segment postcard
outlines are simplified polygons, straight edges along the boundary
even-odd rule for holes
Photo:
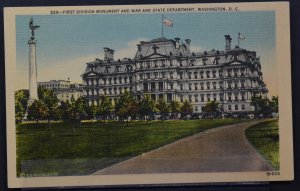
[[[4,8],[7,124],[8,184],[10,188],[73,186],[97,186],[207,183],[222,182],[285,181],[294,180],[293,159],[290,40],[289,2],[256,3],[135,5],[47,7],[8,7]]]

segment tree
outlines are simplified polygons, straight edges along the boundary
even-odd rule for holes
[[[173,117],[179,113],[180,113],[180,103],[177,101],[172,101],[170,104],[170,109]]]
[[[90,119],[91,120],[91,124],[92,126],[92,121],[96,116],[97,111],[97,107],[93,104],[89,106],[87,105],[86,109],[86,113],[89,120]]]
[[[256,113],[259,114],[264,114],[266,116],[270,115],[272,112],[272,108],[270,104],[270,100],[267,97],[263,98],[261,97],[263,96],[253,96],[251,99],[251,105],[254,106],[255,110]]]
[[[69,101],[63,102],[65,101],[61,101],[58,108],[60,117],[64,122],[69,122],[70,120],[70,115],[71,105]]]
[[[214,101],[212,101],[208,103],[204,106],[203,111],[205,112],[214,113],[212,112],[217,112],[219,109],[218,103]]]
[[[34,120],[36,120],[37,126],[39,122],[39,120],[40,120],[46,117],[47,115],[48,109],[43,102],[36,100],[28,107],[28,118]]]
[[[272,98],[270,102],[270,105],[272,109],[272,111],[278,113],[278,96],[272,96]]]
[[[187,100],[186,99],[183,103],[183,104],[180,109],[182,116],[186,116],[193,113],[193,108],[191,103]]]
[[[103,96],[101,99],[101,102],[97,109],[97,114],[103,117],[104,121],[104,125],[105,125],[105,121],[107,117],[111,115],[113,111],[113,107],[111,102],[109,98],[107,96]]]
[[[48,122],[48,129],[50,129],[50,121],[55,118],[57,117],[58,111],[58,105],[59,101],[57,97],[52,90],[47,89],[39,88],[39,97],[40,101],[44,103],[44,104],[47,108],[46,118]]]
[[[17,123],[22,121],[26,113],[28,99],[29,95],[28,91],[24,90],[19,90],[15,92],[15,119]]]
[[[143,116],[146,121],[147,124],[148,121],[148,116],[149,116],[154,113],[155,109],[155,101],[151,99],[149,95],[146,95],[143,97],[144,98],[140,100],[138,104],[139,114],[142,118]]]
[[[126,91],[117,99],[115,107],[115,111],[118,116],[123,119],[127,119],[127,127],[129,124],[129,117],[134,117],[137,115],[138,111],[138,106],[137,102],[134,97],[132,93],[127,91]]]
[[[164,116],[168,113],[170,112],[170,108],[166,101],[163,99],[159,99],[159,100],[156,105],[157,110],[160,112],[161,116],[161,120],[163,120]]]

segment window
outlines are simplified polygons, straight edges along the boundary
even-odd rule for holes
[[[173,66],[173,63],[171,59],[170,62],[170,66]]]
[[[179,73],[180,79],[183,79],[183,74],[181,73]]]
[[[172,91],[173,87],[173,83],[170,84],[170,88]]]
[[[109,78],[109,84],[113,84],[111,82],[113,81],[111,80],[113,79]]]
[[[126,71],[132,71],[132,66],[130,65],[126,65]]]
[[[211,101],[210,96],[210,94],[207,94],[207,101]]]
[[[183,86],[184,85],[180,84],[180,90],[183,90]]]
[[[234,95],[234,100],[239,100],[239,98],[237,94]]]
[[[180,101],[183,102],[183,96],[180,96]]]
[[[241,106],[242,110],[245,110],[245,105],[243,103]]]
[[[148,61],[147,64],[147,68],[150,68],[151,64],[150,66],[150,61]]]
[[[198,106],[195,106],[195,111],[198,112]]]
[[[198,73],[196,72],[194,72],[194,78],[197,79],[197,77]]]
[[[144,87],[144,91],[147,92],[148,90],[148,83],[144,83],[143,85]]]
[[[124,80],[126,84],[127,82],[127,77],[124,77]]]
[[[245,99],[245,94],[241,94],[241,100],[244,101]]]
[[[189,95],[189,102],[192,102],[192,95]]]
[[[199,85],[201,86],[201,90],[204,90],[204,84],[202,83]]]
[[[228,105],[228,110],[231,111],[232,110],[231,105]]]
[[[158,73],[156,71],[154,74],[155,78],[158,78]]]
[[[216,89],[216,82],[213,82],[213,88]]]
[[[192,78],[191,73],[191,72],[188,73],[189,79],[191,79]]]
[[[203,79],[204,78],[203,75],[204,72],[202,70],[200,73],[200,78]]]
[[[219,93],[220,101],[223,101],[223,96],[224,95],[220,94]]]
[[[238,105],[235,105],[235,110],[238,110]]]
[[[206,71],[206,74],[207,78],[210,78],[210,71]]]
[[[122,81],[122,77],[119,77],[119,82],[121,85]]]
[[[146,73],[147,79],[150,79],[150,73]]]
[[[198,102],[198,95],[195,95],[195,102]]]
[[[170,78],[173,79],[173,72],[170,72]]]
[[[158,66],[157,61],[154,61],[154,67],[157,68]]]
[[[232,100],[231,95],[232,94],[228,94],[228,100],[231,101]]]
[[[223,75],[223,74],[222,70],[219,70],[219,77],[222,77]]]
[[[182,61],[179,61],[180,66],[182,66]]]
[[[201,95],[201,102],[204,102],[204,95]]]
[[[236,83],[234,84],[235,88],[238,88],[238,84]]]
[[[213,76],[215,79],[216,75],[216,71],[213,71]]]
[[[165,72],[162,72],[162,78],[166,78],[166,76]]]
[[[163,90],[163,82],[159,82],[159,90]]]
[[[216,95],[214,93],[213,98],[214,99],[212,100],[217,101]]]
[[[192,90],[192,84],[189,84],[189,90]]]
[[[117,84],[117,78],[114,78],[114,84]]]
[[[143,63],[140,63],[140,68],[143,69]]]
[[[138,75],[140,76],[140,79],[143,79],[143,74]]]
[[[165,65],[165,61],[163,60],[161,60],[161,64],[163,68],[164,67],[167,65]]]
[[[210,83],[208,81],[207,85],[207,89],[210,89]]]
[[[194,85],[194,89],[197,90],[198,90],[198,84],[196,82]]]
[[[204,66],[205,65],[207,64],[207,58],[203,58],[202,61]]]

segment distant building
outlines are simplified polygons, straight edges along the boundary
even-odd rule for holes
[[[42,82],[38,82],[38,87],[41,87],[45,89],[70,89],[70,81],[66,80],[49,80],[51,81]]]
[[[225,34],[225,50],[221,51],[217,50],[198,52],[194,52],[190,49],[191,39],[186,39],[184,43],[178,38],[173,39],[159,38],[148,41],[141,41],[137,46],[137,51],[134,58],[125,58],[121,60],[114,60],[114,50],[108,48],[104,48],[105,54],[104,60],[96,59],[95,61],[87,63],[85,72],[81,75],[85,86],[83,95],[90,103],[99,104],[99,100],[102,95],[106,95],[113,100],[117,98],[120,94],[126,91],[131,91],[139,99],[145,94],[149,94],[153,100],[164,99],[168,102],[175,100],[181,102],[188,99],[192,104],[195,113],[201,113],[206,103],[213,101],[218,102],[221,110],[228,113],[245,112],[252,112],[254,108],[251,104],[251,97],[255,95],[267,96],[268,91],[264,82],[262,73],[260,60],[255,51],[249,51],[239,47],[231,48],[231,37]]]
[[[64,101],[71,101],[72,97],[73,98],[76,100],[83,95],[83,88],[82,84],[76,84],[78,83],[71,84],[69,80],[49,80],[51,81],[42,82],[38,82],[38,87],[41,87],[45,89],[49,89],[53,90],[59,100]]]

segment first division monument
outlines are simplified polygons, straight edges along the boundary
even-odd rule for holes
[[[31,36],[29,42],[28,40],[29,50],[29,94],[28,105],[30,105],[35,101],[33,100],[38,100],[37,85],[37,73],[36,54],[36,45],[37,41],[35,39],[34,32],[39,26],[33,24],[33,19],[32,17],[29,23],[29,27],[31,31]]]

